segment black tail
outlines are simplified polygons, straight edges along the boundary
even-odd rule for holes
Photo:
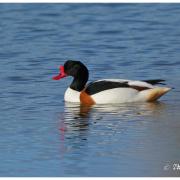
[[[160,84],[165,85],[165,83],[161,83],[165,81],[166,80],[158,79],[154,79],[152,80],[143,80],[143,81],[153,85],[158,84]]]

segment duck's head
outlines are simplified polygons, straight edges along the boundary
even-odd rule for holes
[[[59,69],[60,71],[58,75],[53,77],[53,80],[59,80],[65,77],[70,76],[74,77],[74,79],[70,87],[79,91],[79,90],[83,89],[85,85],[88,80],[89,75],[88,70],[86,67],[82,62],[73,60],[67,60],[64,65],[65,66],[60,66]],[[77,86],[78,84],[78,88]]]

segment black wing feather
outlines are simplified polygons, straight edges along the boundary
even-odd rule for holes
[[[165,85],[165,83],[160,83],[166,81],[162,79],[153,79],[151,80],[143,80],[143,81],[152,85],[158,84],[162,84]]]
[[[126,82],[127,81],[123,82],[119,82],[105,81],[94,81],[96,82],[91,82],[91,83],[87,85],[85,92],[90,95],[92,95],[102,91],[115,88],[120,88],[118,87],[124,88],[131,87],[128,85],[128,81]]]
[[[136,86],[130,85],[129,86],[128,81],[120,82],[116,82],[104,80],[100,81],[97,81],[89,83],[86,88],[85,91],[87,94],[92,95],[105,90],[116,88],[132,88],[137,90],[140,91],[145,90],[150,88],[146,87]],[[159,84],[164,84],[160,82],[164,82],[166,80],[158,79],[153,79],[151,80],[144,80],[142,81],[148,83],[152,85]]]

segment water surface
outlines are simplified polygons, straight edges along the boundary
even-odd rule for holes
[[[180,4],[0,4],[0,84],[0,99],[1,103],[0,110],[0,176],[179,176],[179,170],[173,170],[173,164],[180,163],[180,117],[179,109],[180,105],[180,81],[179,77],[180,61],[179,57],[180,31],[178,27],[180,23]],[[165,79],[169,87],[175,88],[157,103],[138,103],[87,107],[83,107],[78,104],[68,104],[63,101],[64,92],[72,80],[70,77],[56,82],[51,79],[58,71],[58,66],[68,59],[75,59],[80,60],[88,66],[90,73],[90,81],[105,78],[149,79],[160,78]]]

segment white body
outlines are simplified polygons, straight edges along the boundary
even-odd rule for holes
[[[98,105],[99,104],[103,104],[116,103],[133,102],[137,101],[141,101],[144,99],[140,97],[140,93],[136,90],[131,88],[113,88],[115,89],[111,89],[100,92],[93,95],[92,96],[92,97]]]
[[[80,103],[80,92],[74,90],[70,88],[68,88],[65,93],[64,98],[65,101],[70,102]]]
[[[119,88],[115,88],[102,91],[93,95],[91,95],[92,99],[94,100],[96,104],[107,104],[116,103],[135,102],[144,102],[149,100],[149,99],[153,92],[157,96],[156,100],[157,99],[170,90],[170,88],[161,87],[153,86],[151,84],[141,81],[135,81],[120,79],[103,79],[104,82],[104,80],[116,82],[122,82],[126,81],[130,85],[142,87],[147,87],[151,89],[149,89],[141,91],[131,88],[123,88],[125,87]],[[74,90],[70,88],[68,88],[65,93],[65,98],[64,96],[65,101],[70,102],[80,103],[80,92]],[[97,81],[101,81],[103,80],[99,80]]]

